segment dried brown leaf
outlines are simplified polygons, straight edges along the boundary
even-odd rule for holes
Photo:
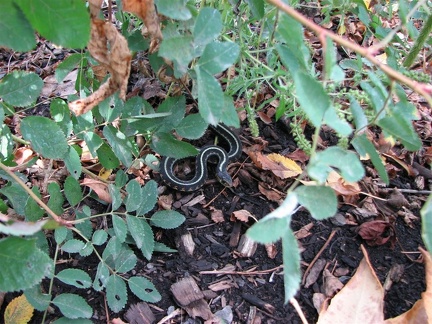
[[[243,210],[234,211],[232,214],[232,215],[231,219],[234,220],[236,219],[246,223],[247,222],[249,221],[249,218],[255,219],[255,217],[248,211],[243,209]]]
[[[87,178],[87,177],[83,179],[82,184],[94,190],[100,199],[108,203],[112,203],[112,199],[110,193],[109,194],[108,184],[104,183],[104,182],[89,178]]]
[[[358,234],[366,241],[368,245],[373,246],[382,245],[386,243],[390,240],[391,244],[394,244],[395,240],[395,230],[392,224],[388,222],[379,220],[373,220],[375,221],[366,222],[360,225],[358,230]]]
[[[142,19],[147,29],[148,33],[150,37],[150,52],[153,53],[157,50],[162,39],[162,33],[161,33],[159,20],[153,0],[123,0],[123,10],[130,12],[136,15],[141,19]],[[142,33],[145,38],[146,31],[143,27]]]
[[[369,261],[366,250],[362,247],[364,257],[359,266],[355,274],[345,286],[331,301],[330,305],[325,309],[320,312],[318,324],[334,323],[382,323],[384,319],[383,310],[383,305],[384,291]]]

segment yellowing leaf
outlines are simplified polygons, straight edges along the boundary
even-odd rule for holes
[[[112,171],[113,170],[109,169],[102,168],[99,172],[98,176],[104,180],[108,180],[109,176],[111,175]]]
[[[28,323],[31,319],[33,315],[34,309],[26,299],[25,294],[15,298],[10,302],[6,308],[4,315],[4,324],[23,324]]]
[[[386,53],[382,53],[384,54],[377,55],[376,58],[377,59],[383,64],[387,64],[387,57]]]
[[[302,173],[302,170],[300,166],[294,161],[279,154],[273,153],[268,155],[267,154],[268,159],[278,164],[278,165],[283,167],[285,169],[276,169],[276,168],[271,170],[273,173],[283,179],[288,178],[294,177]]]
[[[323,310],[320,314],[318,324],[331,323],[382,323],[384,320],[383,310],[384,300],[384,290],[372,267],[368,258],[366,250],[362,247],[364,257],[359,266],[355,274],[345,286],[332,300],[328,308]]]

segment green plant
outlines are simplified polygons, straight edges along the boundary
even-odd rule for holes
[[[184,138],[193,139],[201,137],[209,123],[223,122],[228,125],[238,126],[238,120],[231,98],[223,92],[218,80],[213,76],[231,66],[238,56],[238,47],[234,42],[216,41],[222,29],[221,15],[215,9],[203,8],[198,12],[189,5],[181,2],[177,8],[160,1],[158,10],[167,16],[180,19],[167,21],[164,30],[164,38],[157,56],[153,56],[152,61],[155,71],[163,63],[162,58],[173,61],[172,75],[180,77],[187,73],[192,78],[199,102],[199,113],[186,115],[186,96],[167,97],[155,110],[141,97],[133,97],[124,102],[117,94],[100,103],[97,108],[78,116],[71,115],[67,103],[61,99],[52,99],[49,104],[51,118],[38,116],[21,117],[19,107],[33,107],[44,85],[39,76],[33,73],[15,71],[4,76],[0,84],[0,116],[2,140],[0,144],[0,175],[6,184],[0,189],[0,208],[4,214],[10,206],[16,212],[18,220],[3,215],[0,224],[2,255],[0,285],[2,291],[22,290],[34,308],[45,312],[50,304],[56,305],[66,318],[83,320],[92,316],[93,310],[83,298],[76,294],[51,295],[54,278],[77,288],[105,291],[109,308],[116,313],[125,307],[127,299],[127,288],[143,301],[154,302],[160,300],[160,294],[148,279],[139,275],[131,275],[130,271],[135,268],[137,256],[131,246],[136,247],[147,260],[151,259],[154,252],[172,252],[176,251],[154,240],[153,227],[172,229],[181,225],[185,218],[177,212],[169,210],[158,211],[154,209],[158,197],[156,181],[150,180],[143,186],[135,179],[129,180],[126,171],[137,168],[140,163],[155,169],[156,155],[145,153],[150,148],[157,153],[178,158],[194,155],[198,152],[192,145],[178,140],[170,133],[174,130]],[[83,2],[78,0],[65,6],[56,2],[43,3],[35,0],[29,8],[22,3],[3,2],[2,8],[11,18],[8,22],[24,38],[18,42],[3,30],[0,34],[0,43],[15,49],[24,51],[35,47],[33,27],[48,39],[66,47],[84,47],[89,37],[89,16]],[[71,54],[57,67],[56,76],[59,83],[71,70],[79,68],[75,88],[81,94],[89,95],[101,85],[94,76],[93,67],[97,62],[86,53]],[[37,160],[63,164],[68,173],[61,185],[55,182],[48,183],[46,188],[26,187],[29,177],[19,170],[33,166]],[[96,276],[92,278],[84,269],[66,269],[58,271],[56,264],[60,252],[75,254],[85,257],[94,254],[99,260]],[[123,24],[122,29],[134,50],[149,47],[138,40],[135,26],[138,22],[128,14],[120,14]],[[111,172],[115,180],[110,181],[93,173],[81,162],[84,147],[102,168]],[[37,156],[19,166],[14,161],[14,152],[17,145],[29,145]],[[76,16],[75,31],[63,24],[55,32],[44,28],[69,15]],[[86,204],[87,199],[95,199],[105,204],[109,202],[106,212],[94,215]],[[50,12],[56,12],[56,19],[45,14],[29,19],[31,8],[46,5]],[[19,118],[22,138],[12,133],[6,122],[13,116]],[[45,231],[54,231],[55,254],[50,259]],[[92,220],[108,218],[108,228],[94,229]],[[50,278],[48,291],[41,292],[40,283],[44,277]],[[87,178],[87,186],[93,190],[86,194],[77,180]],[[135,140],[138,135],[144,137],[144,144],[140,149]],[[73,220],[62,219],[65,214],[75,215]],[[73,95],[68,101],[79,99]],[[50,198],[43,202],[45,194]],[[114,120],[119,127],[113,127]]]

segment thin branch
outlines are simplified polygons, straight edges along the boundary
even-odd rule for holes
[[[425,98],[432,107],[432,85],[415,81],[396,71],[381,62],[375,56],[380,48],[374,46],[367,48],[361,46],[341,37],[330,31],[316,24],[291,7],[279,0],[266,0],[275,6],[302,24],[302,25],[311,30],[321,39],[322,38],[328,37],[338,44],[354,51],[367,59],[377,67],[387,74],[388,77],[405,85]]]
[[[38,197],[36,195],[31,189],[27,187],[25,183],[17,176],[6,166],[0,162],[0,169],[4,170],[7,174],[23,188],[30,196],[33,199],[37,202],[39,206],[45,210],[55,221],[61,225],[67,226],[68,224],[69,223],[57,215]]]

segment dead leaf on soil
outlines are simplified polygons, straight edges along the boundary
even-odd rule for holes
[[[312,222],[308,224],[299,229],[298,231],[294,232],[294,234],[297,240],[299,240],[307,237],[311,235],[311,233],[310,231],[314,225]]]
[[[396,239],[395,234],[395,230],[392,224],[386,221],[374,220],[375,221],[366,222],[360,225],[358,230],[358,234],[365,240],[368,245],[373,246],[383,245],[389,241],[393,245]]]
[[[345,181],[336,171],[331,171],[327,179],[327,185],[336,191],[337,194],[341,195],[346,203],[354,203],[358,201],[358,196],[361,191],[361,189],[358,183],[352,183]]]
[[[281,202],[283,198],[283,195],[279,192],[277,191],[273,188],[265,188],[263,184],[259,183],[258,186],[258,188],[261,194],[262,194],[268,199],[271,201]]]
[[[128,321],[130,323],[153,323],[157,320],[147,303],[143,302],[139,302],[141,303],[131,305],[127,311],[125,315],[125,317]],[[117,323],[122,324],[122,322]]]
[[[16,165],[21,165],[26,163],[31,160],[31,159],[34,155],[34,154],[33,150],[30,149],[25,147],[21,147],[17,149],[14,154],[14,161],[18,164]]]
[[[355,274],[345,286],[332,300],[328,308],[321,310],[318,321],[319,324],[332,323],[382,323],[384,319],[383,310],[383,306],[384,290],[371,265],[366,250],[362,247],[364,256]]]
[[[256,218],[248,211],[243,209],[241,210],[235,211],[233,212],[231,217],[231,221],[239,220],[246,223],[248,222],[250,218],[254,219],[256,222]]]
[[[211,213],[211,218],[214,223],[221,223],[225,221],[224,216],[222,210],[218,209],[212,208]]]
[[[81,184],[90,188],[95,191],[99,198],[104,201],[108,203],[112,203],[112,199],[110,193],[109,194],[108,184],[101,181],[89,178],[85,177],[87,178],[84,178]]]
[[[260,145],[255,145],[247,149],[247,153],[257,167],[263,170],[268,170],[277,176],[282,179],[292,178],[297,176],[302,173],[301,167],[294,161],[279,154],[274,153],[267,155],[262,154]]]

